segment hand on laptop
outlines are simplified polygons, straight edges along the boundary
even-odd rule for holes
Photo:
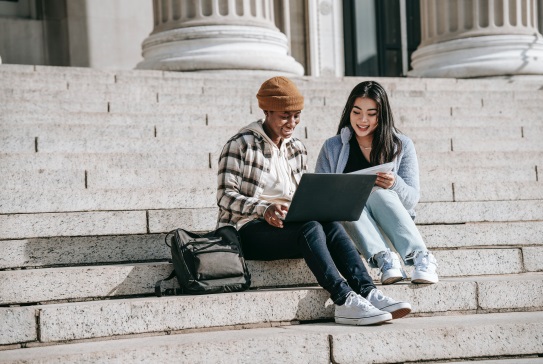
[[[275,227],[282,228],[283,226],[283,221],[282,221],[285,217],[288,211],[288,206],[276,203],[269,206],[266,210],[264,214],[264,218],[267,223]]]

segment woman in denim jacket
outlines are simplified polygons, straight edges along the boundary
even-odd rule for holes
[[[316,173],[347,173],[390,162],[394,165],[392,172],[384,173],[377,173],[376,188],[371,194],[359,220],[352,222],[343,222],[344,227],[370,265],[380,269],[382,284],[390,284],[400,281],[406,277],[401,267],[398,255],[389,249],[383,231],[403,260],[405,265],[415,265],[410,279],[414,283],[435,283],[439,281],[436,271],[437,264],[433,255],[429,252],[414,222],[415,214],[414,209],[419,200],[420,195],[418,162],[414,145],[410,138],[400,133],[395,126],[386,91],[379,83],[372,81],[365,81],[355,87],[348,98],[338,128],[337,135],[327,140],[320,151],[316,166]]]

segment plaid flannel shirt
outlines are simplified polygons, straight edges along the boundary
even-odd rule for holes
[[[264,187],[262,180],[263,172],[269,172],[272,153],[272,147],[261,135],[249,130],[242,130],[228,141],[224,147],[219,158],[217,202],[219,208],[217,227],[228,225],[234,225],[243,218],[247,217],[262,218],[270,203],[259,198],[263,191]],[[307,152],[303,143],[298,138],[291,138],[285,145],[287,152],[287,159],[298,184],[302,175],[307,169]]]

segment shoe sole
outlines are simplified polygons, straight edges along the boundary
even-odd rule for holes
[[[398,319],[403,317],[407,315],[411,312],[411,309],[409,308],[403,308],[390,313],[391,314],[393,319]]]
[[[413,280],[412,278],[411,283],[416,284],[433,284],[438,283],[438,280],[432,280],[420,278],[418,279]]]
[[[352,325],[359,326],[375,325],[385,323],[383,322],[389,321],[393,319],[392,315],[390,314],[384,314],[372,317],[362,318],[353,318],[335,317],[335,322],[338,324]]]
[[[390,277],[383,281],[381,281],[382,286],[383,285],[395,284],[394,283],[404,280],[403,279],[403,277]]]

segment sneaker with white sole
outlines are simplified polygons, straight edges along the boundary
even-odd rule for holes
[[[406,276],[402,269],[398,255],[394,252],[389,249],[375,254],[372,258],[380,270],[380,278],[381,284],[386,285],[395,283],[404,279]]]
[[[437,283],[439,280],[436,271],[438,265],[436,260],[432,253],[425,251],[415,251],[411,259],[413,259],[414,269],[412,273],[411,282],[417,284],[428,284]]]
[[[379,310],[368,301],[361,296],[352,291],[348,295],[344,305],[335,305],[335,322],[339,324],[356,325],[361,326],[379,324],[391,320],[393,316],[388,312]]]
[[[373,306],[382,311],[385,311],[391,313],[393,319],[397,319],[405,316],[410,313],[412,309],[410,304],[406,302],[401,301],[397,301],[391,298],[384,295],[381,291],[377,289],[373,289],[366,298]]]

